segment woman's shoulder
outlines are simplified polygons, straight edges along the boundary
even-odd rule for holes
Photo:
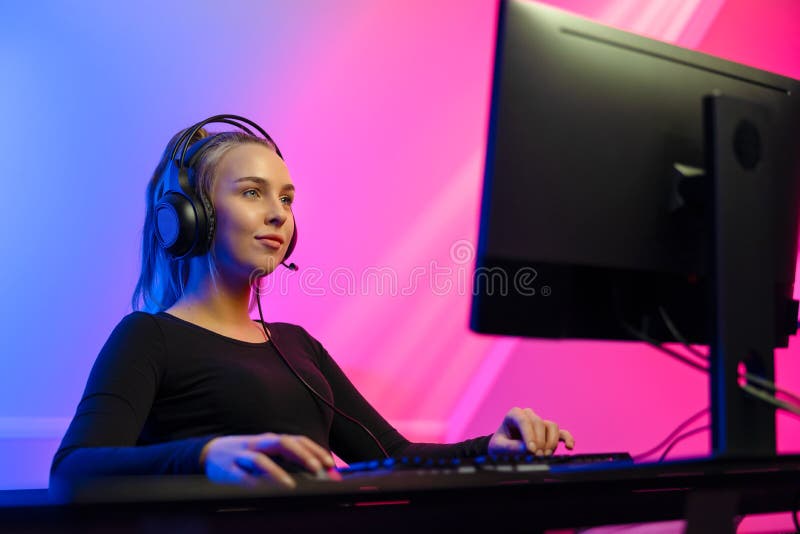
[[[166,351],[163,333],[151,314],[136,311],[122,317],[111,333],[100,351],[95,365],[98,370],[116,369],[120,365],[138,365],[144,359],[161,364],[165,361]]]
[[[124,331],[135,331],[137,332],[158,330],[158,325],[156,316],[150,313],[142,311],[134,311],[121,318],[116,327],[115,331],[119,330]]]
[[[275,342],[282,346],[287,345],[302,346],[310,349],[316,353],[324,352],[321,343],[308,332],[303,326],[291,323],[283,322],[268,322],[267,326]]]
[[[122,318],[115,327],[109,337],[109,342],[117,342],[137,344],[151,340],[156,340],[161,341],[163,337],[163,333],[154,315],[141,311],[133,311]]]
[[[294,339],[314,338],[301,326],[293,323],[283,322],[268,322],[270,323],[265,323],[270,332],[274,337],[276,341],[282,338],[285,340]]]

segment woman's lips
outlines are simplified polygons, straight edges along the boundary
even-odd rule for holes
[[[258,239],[261,243],[271,248],[278,249],[281,247],[282,243],[279,239],[275,238],[262,237]]]

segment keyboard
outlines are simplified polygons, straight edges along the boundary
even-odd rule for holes
[[[368,475],[411,472],[422,475],[427,474],[518,473],[553,472],[559,471],[597,467],[613,467],[633,464],[632,456],[626,452],[541,456],[530,454],[515,454],[487,455],[470,458],[441,458],[403,457],[355,463],[338,470],[345,479]]]

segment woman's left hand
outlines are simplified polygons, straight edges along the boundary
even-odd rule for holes
[[[522,409],[516,406],[507,413],[499,429],[491,438],[489,444],[489,454],[497,454],[530,451],[538,456],[551,455],[558,446],[559,442],[563,441],[567,449],[572,450],[575,442],[570,432],[560,428],[555,422],[541,419],[531,408]]]

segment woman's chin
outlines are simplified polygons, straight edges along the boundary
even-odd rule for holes
[[[267,257],[260,263],[252,267],[250,276],[251,282],[255,281],[256,279],[270,274],[275,271],[280,263],[276,257]]]

